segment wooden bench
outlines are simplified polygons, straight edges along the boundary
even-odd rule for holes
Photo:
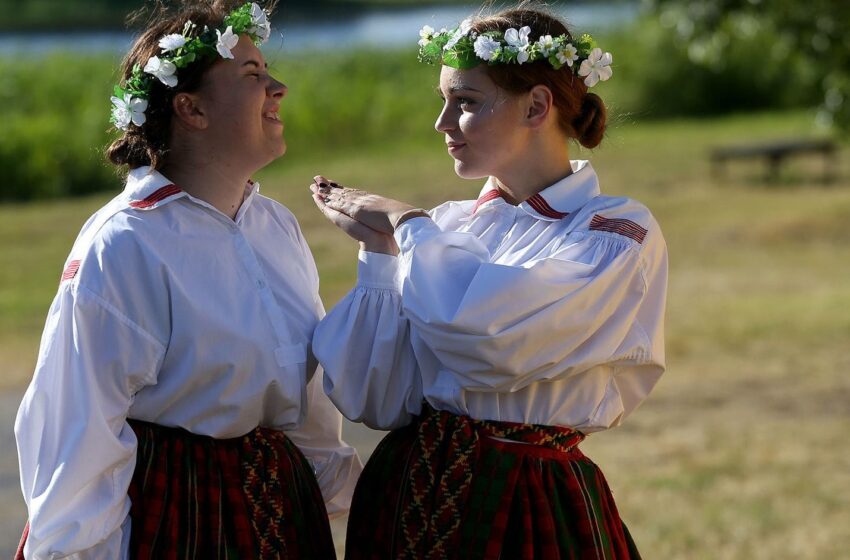
[[[822,155],[825,163],[823,181],[827,183],[834,179],[835,173],[837,146],[834,141],[827,139],[790,139],[758,144],[727,146],[714,148],[711,152],[712,173],[716,177],[722,176],[725,169],[725,163],[730,160],[741,159],[766,159],[768,166],[765,181],[774,181],[778,179],[782,164],[789,156],[810,153],[817,153]]]

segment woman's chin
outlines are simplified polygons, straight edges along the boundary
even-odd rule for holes
[[[278,145],[274,149],[272,153],[272,159],[277,159],[284,155],[287,149],[287,145],[285,141],[281,138]]]
[[[455,172],[460,178],[467,179],[478,179],[486,177],[490,175],[460,160],[455,160],[454,167]]]

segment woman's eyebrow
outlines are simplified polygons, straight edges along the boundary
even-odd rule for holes
[[[453,94],[459,91],[470,91],[478,93],[482,93],[480,90],[461,84],[462,85],[452,86],[449,89],[449,93]]]
[[[262,64],[259,62],[255,60],[251,59],[243,63],[242,66],[252,65],[258,68],[268,68],[268,63]]]

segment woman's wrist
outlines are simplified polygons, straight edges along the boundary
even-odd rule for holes
[[[360,241],[360,249],[367,252],[388,254],[394,256],[398,255],[399,251],[397,244],[392,236],[384,236],[384,239],[379,238],[371,239],[364,241]]]
[[[396,229],[406,221],[418,217],[426,217],[430,218],[430,214],[425,210],[421,208],[412,208],[405,211],[395,218],[393,225],[394,229]]]

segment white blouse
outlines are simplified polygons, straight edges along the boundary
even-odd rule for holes
[[[477,201],[448,202],[431,211],[432,218],[412,218],[396,229],[399,257],[361,251],[357,286],[320,322],[313,339],[313,351],[325,369],[324,390],[346,417],[376,428],[389,429],[405,425],[420,411],[423,398],[437,409],[484,419],[566,426],[588,433],[617,425],[645,399],[664,370],[663,328],[667,277],[666,246],[657,222],[644,206],[630,199],[600,196],[596,174],[587,161],[573,162],[574,173],[515,207],[505,202],[489,180]]]
[[[218,438],[239,437],[260,426],[284,430],[313,465],[330,514],[346,511],[361,466],[355,451],[341,440],[341,416],[322,391],[322,371],[309,351],[314,329],[323,314],[314,262],[293,215],[281,205],[258,194],[258,184],[250,184],[235,220],[175,187],[159,173],[143,167],[130,172],[125,190],[88,220],[73,246],[47,319],[34,376],[19,409],[15,427],[24,497],[29,511],[30,531],[26,549],[27,558],[125,558],[130,528],[128,489],[135,466],[137,440],[126,419],[136,419]]]

